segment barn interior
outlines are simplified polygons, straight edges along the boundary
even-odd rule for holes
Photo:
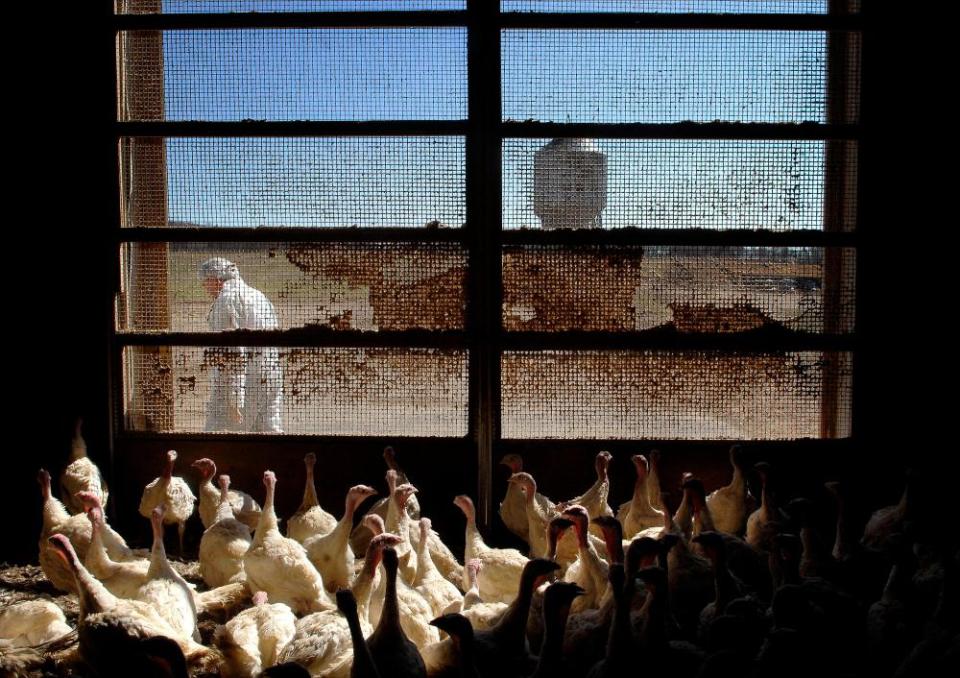
[[[159,475],[167,449],[178,450],[177,471],[196,489],[192,461],[212,457],[237,487],[262,500],[264,469],[278,477],[276,512],[284,520],[301,505],[304,455],[317,454],[319,504],[339,515],[346,489],[361,482],[385,493],[383,451],[391,445],[418,492],[421,509],[455,554],[464,552],[463,515],[451,502],[456,494],[474,497],[487,544],[526,549],[497,515],[511,474],[500,458],[518,453],[544,493],[558,501],[579,495],[593,482],[596,453],[610,451],[610,507],[630,500],[636,478],[630,456],[660,451],[661,481],[671,506],[680,503],[682,474],[690,472],[710,491],[730,481],[730,445],[740,443],[747,467],[767,461],[776,473],[779,497],[813,499],[816,525],[832,544],[836,514],[826,481],[840,481],[850,490],[851,520],[861,533],[873,511],[898,503],[909,469],[922,482],[925,526],[949,534],[949,493],[943,490],[940,424],[946,399],[933,395],[932,317],[930,263],[910,239],[926,240],[925,224],[942,222],[929,195],[940,178],[929,171],[930,149],[911,142],[932,95],[912,75],[930,67],[922,36],[903,37],[900,9],[888,3],[830,1],[824,18],[787,14],[786,27],[858,34],[856,46],[835,47],[827,61],[857,53],[856,83],[829,84],[831,96],[856,96],[856,119],[839,119],[828,101],[821,129],[728,131],[711,117],[714,137],[819,141],[836,157],[857,146],[853,166],[816,176],[835,185],[819,195],[823,225],[818,232],[653,238],[593,235],[620,226],[606,211],[599,229],[561,223],[552,231],[541,209],[538,223],[509,233],[511,216],[497,189],[511,153],[531,157],[555,139],[610,137],[629,159],[636,132],[559,121],[527,130],[486,127],[477,94],[498,82],[482,39],[467,64],[466,157],[463,237],[443,227],[427,242],[406,238],[387,245],[372,237],[302,236],[286,230],[267,239],[213,240],[200,248],[190,235],[154,236],[148,227],[125,236],[119,176],[127,169],[119,139],[163,137],[176,123],[117,118],[118,26],[168,30],[189,28],[202,19],[131,15],[118,22],[112,2],[60,9],[47,32],[59,55],[56,72],[25,78],[22,87],[37,103],[34,123],[41,150],[23,157],[24,191],[44,207],[46,238],[38,243],[33,229],[16,229],[24,242],[14,273],[27,281],[13,308],[27,334],[14,354],[11,420],[31,436],[12,442],[8,496],[20,515],[9,521],[1,558],[5,565],[36,564],[42,521],[36,471],[45,467],[56,478],[67,462],[76,420],[81,416],[87,449],[111,486],[108,520],[133,546],[150,547],[150,524],[136,511],[144,486]],[[345,383],[341,367],[359,359],[401,369],[398,410],[372,400],[303,400],[301,410],[284,410],[291,429],[282,434],[204,432],[202,422],[208,393],[203,351],[205,311],[191,276],[172,273],[163,282],[187,300],[156,328],[117,321],[130,259],[149,260],[152,252],[182,273],[222,251],[256,271],[280,261],[291,270],[285,299],[307,315],[285,327],[278,346],[300,350],[317,398],[329,383]],[[727,304],[707,288],[727,246],[767,251],[767,268],[782,244],[830,252],[812,261],[788,261],[794,286],[764,299],[803,298],[803,279],[814,278],[821,294],[818,320],[810,325],[795,309]],[[777,381],[795,400],[750,401],[735,432],[702,415],[703,394],[750,388],[751,379]],[[657,281],[687,269],[691,258],[707,262],[662,317],[617,316],[634,308],[652,266],[662,266]],[[362,325],[364,303],[350,308],[349,323],[328,303],[321,323],[311,307],[316,271],[372,289],[368,327]],[[168,348],[198,388],[188,399],[162,363],[154,399],[130,397],[132,378],[140,385],[159,374],[150,357]],[[643,363],[644,349],[688,355],[705,347],[728,356],[774,354],[791,360],[730,360],[717,375],[700,360]],[[407,294],[422,306],[407,312],[381,275],[389,257],[395,270],[446,272]],[[576,408],[590,390],[611,392],[611,412],[595,418]],[[825,669],[828,675],[882,675],[875,663],[863,662]],[[402,401],[425,393],[450,401],[438,409],[405,410]],[[489,17],[488,3],[467,1],[465,24],[473,30]],[[185,552],[195,558],[204,529],[196,515],[187,524]],[[306,122],[295,134],[342,134],[345,128]],[[673,24],[674,28],[734,19],[696,13]],[[649,141],[689,134],[678,127],[644,132]],[[404,376],[414,354],[421,348],[427,369]],[[641,411],[629,403],[641,393],[661,403]],[[590,15],[605,29],[629,19]],[[429,351],[439,351],[456,365],[438,368]],[[760,476],[749,471],[750,493],[760,498]],[[645,375],[643,385],[624,389],[626,375]],[[956,529],[943,547],[955,563]],[[800,324],[767,323],[778,312]],[[529,17],[504,30],[538,27]],[[496,237],[470,223],[496,223]],[[211,134],[199,125],[172,134]],[[177,554],[176,534],[167,534],[168,552]],[[645,13],[654,28],[670,21]],[[167,187],[166,167],[152,178]],[[430,321],[404,327],[412,314]],[[236,134],[229,124],[212,137]],[[463,314],[450,326],[450,306]],[[522,181],[534,184],[532,163]],[[552,351],[549,368],[537,359]],[[777,26],[774,15],[755,20]]]

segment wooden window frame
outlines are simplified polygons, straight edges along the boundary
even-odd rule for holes
[[[828,121],[819,125],[710,123],[700,124],[571,124],[503,121],[501,117],[501,38],[503,29],[539,28],[811,30],[836,35],[849,31],[863,33],[862,16],[848,13],[848,0],[834,0],[828,15],[503,14],[492,0],[468,0],[464,11],[219,14],[114,14],[113,32],[211,29],[457,26],[467,29],[468,117],[457,121],[300,122],[113,122],[115,144],[126,138],[221,137],[309,137],[391,135],[463,135],[466,147],[466,225],[460,229],[263,229],[121,228],[120,211],[112,229],[115,253],[126,243],[139,243],[148,256],[164,258],[166,241],[210,242],[314,241],[319,242],[459,242],[468,252],[467,313],[463,332],[318,332],[307,329],[232,337],[228,334],[124,332],[111,328],[111,428],[113,440],[194,439],[226,444],[263,437],[256,434],[152,433],[125,429],[123,348],[143,345],[162,353],[172,346],[249,345],[294,345],[463,348],[469,351],[468,440],[476,450],[478,516],[485,524],[491,518],[494,453],[503,447],[500,432],[500,359],[504,350],[592,348],[613,349],[767,350],[772,349],[838,351],[853,353],[856,392],[857,334],[828,333],[790,343],[719,336],[669,340],[636,334],[608,332],[505,332],[501,320],[503,289],[501,255],[503,245],[532,243],[722,246],[726,245],[838,247],[859,248],[859,226],[846,231],[837,227],[846,205],[825,203],[824,230],[815,232],[692,232],[679,230],[503,231],[501,221],[502,140],[564,136],[634,139],[812,139],[825,141],[833,161],[855,163],[855,157],[838,158],[851,141],[859,144],[863,135],[860,122],[840,122],[860,98],[849,96],[860,84],[847,81],[848,59],[859,59],[859,48],[833,39],[828,41]],[[123,177],[117,171],[116,202],[121,206],[138,177]],[[332,437],[271,434],[269,440],[278,442]],[[830,260],[824,262],[828,305],[834,272]],[[149,206],[154,219],[165,219],[166,204]],[[857,194],[858,189],[825,191],[827,196]],[[857,173],[839,172],[840,180],[860,181]],[[824,407],[835,407],[836,395],[826,394]],[[153,181],[165,175],[165,168],[153,168]],[[121,99],[125,77],[120,75],[117,82]],[[830,439],[833,430],[828,423],[821,432]],[[853,432],[857,432],[857,409],[853,410]],[[358,442],[382,437],[355,437]],[[142,5],[160,0],[134,0]],[[331,436],[343,442],[351,436]]]

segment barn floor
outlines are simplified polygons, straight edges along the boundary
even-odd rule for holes
[[[61,639],[53,642],[32,652],[28,651],[6,654],[0,651],[0,676],[7,676],[12,658],[26,665],[26,670],[13,676],[27,676],[31,678],[86,678],[93,675],[84,666],[79,658],[76,634],[72,633]],[[0,608],[25,600],[41,598],[53,601],[64,611],[68,623],[75,628],[78,621],[79,609],[76,597],[56,590],[48,581],[38,565],[14,566],[0,562]],[[180,561],[170,557],[170,563],[189,582],[196,585],[199,591],[207,589],[199,574],[199,564],[195,561]],[[209,646],[217,625],[226,622],[225,618],[205,613],[199,617],[199,630],[203,643]],[[191,667],[190,674],[193,678],[211,678],[219,676],[218,668],[214,667]]]

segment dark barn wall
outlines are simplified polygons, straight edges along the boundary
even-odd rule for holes
[[[5,475],[11,530],[4,538],[0,560],[35,560],[40,502],[34,478],[40,465],[58,474],[68,447],[72,418],[82,413],[91,455],[105,469],[109,467],[107,345],[115,251],[107,233],[116,213],[112,204],[115,152],[111,138],[113,38],[104,14],[111,3],[100,1],[98,20],[87,3],[68,4],[44,20],[56,22],[44,35],[51,39],[57,68],[29,68],[16,74],[33,127],[22,157],[13,164],[12,200],[28,195],[26,214],[16,220],[17,238],[11,335],[12,405],[8,410],[6,458],[14,463]],[[931,68],[930,56],[921,48],[928,36],[894,33],[901,24],[892,3],[866,3],[871,25],[865,40],[863,179],[860,279],[860,360],[856,397],[856,440],[794,445],[749,443],[749,457],[769,459],[785,470],[790,490],[819,493],[821,480],[841,476],[857,481],[871,504],[896,501],[906,464],[925,464],[946,447],[936,436],[944,399],[932,396],[924,381],[939,370],[942,357],[926,342],[940,315],[931,313],[928,251],[904,238],[926,238],[943,194],[931,190],[937,179],[914,135],[930,97],[911,70]],[[268,441],[235,444],[230,461],[200,441],[126,442],[116,447],[113,517],[121,528],[146,531],[136,512],[141,486],[157,474],[157,457],[171,445],[182,453],[181,474],[193,478],[186,465],[200,455],[216,456],[237,485],[261,498],[260,473],[269,465],[280,477],[279,514],[288,516],[302,495],[302,455],[311,450],[332,461],[320,461],[318,487],[325,508],[339,514],[348,485],[364,482],[383,490],[382,440],[351,446],[346,442]],[[628,455],[649,450],[651,443],[550,443],[505,444],[494,453],[494,464],[505,451],[522,451],[544,490],[561,500],[584,490],[592,480],[592,456],[602,448],[614,452],[612,504],[628,500],[632,479]],[[475,470],[463,449],[437,442],[393,441],[440,532],[462,538],[463,519],[449,501],[463,490],[475,495]],[[666,483],[675,484],[681,470],[692,469],[712,486],[727,477],[726,444],[663,444]],[[506,468],[494,467],[494,498],[502,497]]]

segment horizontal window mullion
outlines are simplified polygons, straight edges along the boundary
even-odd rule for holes
[[[281,121],[251,120],[231,122],[197,121],[159,121],[137,122],[118,121],[114,123],[114,132],[116,137],[339,137],[362,136],[464,136],[468,130],[468,121],[454,120],[410,120],[346,121]]]
[[[466,348],[468,344],[467,334],[460,330],[431,330],[369,331],[331,330],[325,327],[307,327],[280,331],[263,331],[241,330],[223,332],[115,333],[115,345],[120,346],[182,346],[205,347],[242,346],[290,347],[397,348]]]
[[[118,242],[267,242],[393,242],[432,243],[463,242],[466,236],[465,228],[318,228],[311,227],[245,228],[210,227],[206,228],[168,228],[123,228],[113,232]]]
[[[620,228],[616,229],[598,229],[552,230],[530,229],[503,230],[502,242],[507,245],[623,245],[646,246],[704,246],[765,247],[769,246],[796,247],[849,247],[856,248],[859,240],[858,234],[853,232],[799,231],[780,232],[747,230],[662,229]]]
[[[114,15],[114,29],[118,31],[133,30],[212,30],[235,29],[291,28],[417,27],[431,27],[464,26],[468,24],[468,12],[461,10],[426,10],[422,11],[316,12],[249,12],[204,14],[200,13],[171,14]]]
[[[695,123],[691,122],[669,123],[564,123],[506,120],[499,125],[501,137],[538,138],[565,137],[576,138],[655,139],[786,140],[859,140],[863,134],[861,124],[779,123],[747,123],[723,122]]]
[[[828,31],[833,30],[858,30],[863,28],[864,22],[860,15],[762,14],[718,14],[618,13],[581,13],[511,12],[500,14],[500,26],[507,29],[660,29],[695,30],[699,29],[734,30]]]
[[[716,334],[683,334],[655,329],[641,332],[566,331],[550,332],[501,332],[500,344],[504,351],[531,350],[537,351],[566,350],[625,350],[648,351],[716,351],[733,354],[799,351],[855,351],[856,335],[822,335],[784,330],[760,330],[742,333]]]
[[[493,15],[500,27],[508,29],[565,29],[569,28],[652,29],[779,30],[804,31],[855,30],[864,28],[862,15],[747,14],[587,13],[508,12]],[[306,12],[182,14],[115,15],[114,30],[205,30],[283,28],[394,27],[471,26],[471,17],[467,10],[426,10],[422,11],[340,12]]]
[[[399,438],[413,444],[419,443],[425,446],[438,446],[444,443],[462,443],[468,440],[468,436],[443,436],[431,437],[398,435],[380,436],[309,434],[300,433],[294,434],[224,432],[220,433],[157,431],[140,431],[129,429],[122,429],[116,438],[121,441],[134,441],[161,440],[191,442],[219,442],[230,443],[247,441],[261,443],[266,439],[272,444],[287,442],[300,445],[306,443],[346,443],[391,445]]]

